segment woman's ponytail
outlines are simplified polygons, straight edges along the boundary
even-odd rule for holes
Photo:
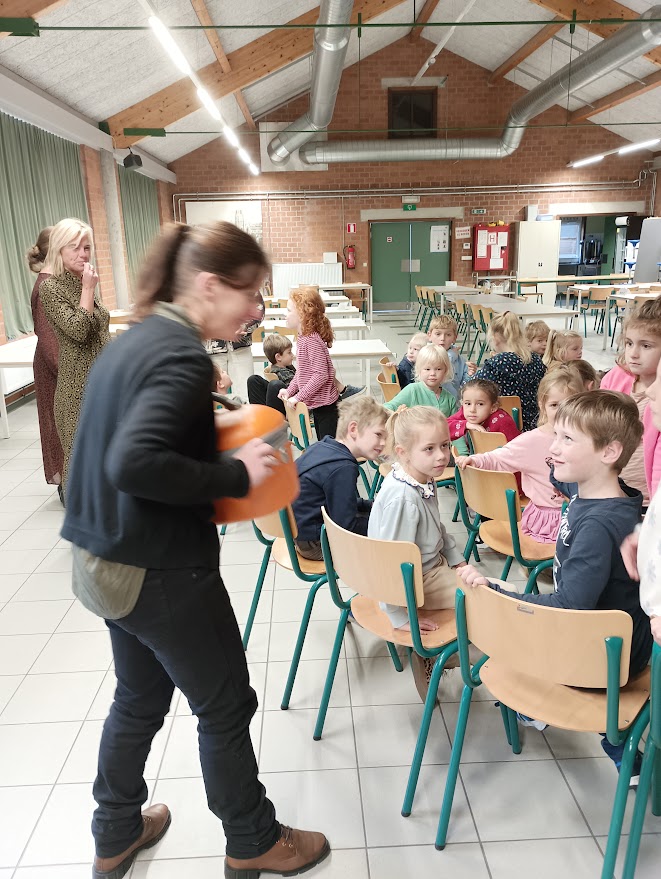
[[[135,318],[140,319],[151,313],[156,302],[172,302],[176,290],[175,279],[179,254],[191,227],[185,224],[169,224],[147,253],[138,276],[135,306]]]

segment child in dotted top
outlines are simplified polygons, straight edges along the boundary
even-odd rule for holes
[[[547,347],[548,338],[551,331],[549,326],[543,320],[538,320],[526,324],[525,329],[525,335],[530,351],[537,354],[543,358]]]
[[[455,346],[458,334],[458,329],[456,321],[448,315],[440,315],[432,319],[429,326],[428,337],[431,344],[441,347],[447,352],[453,372],[453,377],[445,382],[444,388],[458,400],[460,396],[460,389],[471,376],[475,374],[477,367],[475,363],[466,361]]]
[[[549,370],[556,366],[576,360],[582,359],[583,340],[580,334],[574,331],[554,331],[550,333],[543,361]]]
[[[528,431],[536,427],[539,414],[537,399],[537,390],[546,370],[539,355],[530,351],[518,318],[509,311],[492,319],[488,332],[488,337],[491,347],[495,354],[485,362],[476,374],[477,378],[490,380],[495,382],[503,396],[515,395],[521,398],[523,430]]]
[[[583,391],[583,386],[576,371],[566,366],[555,369],[544,377],[539,387],[539,426],[534,430],[523,433],[502,447],[488,453],[457,458],[456,463],[463,470],[467,465],[489,470],[520,472],[523,492],[530,500],[522,513],[521,526],[522,532],[540,543],[555,543],[560,525],[563,496],[554,489],[549,480],[549,469],[547,461],[554,438],[553,434],[556,411],[562,401]]]
[[[287,327],[298,331],[297,348],[297,372],[288,387],[280,390],[279,397],[293,408],[299,400],[307,405],[312,414],[318,441],[328,435],[334,437],[336,432],[338,417],[337,403],[339,394],[336,384],[334,367],[328,350],[332,344],[334,336],[330,323],[325,314],[325,305],[318,291],[312,287],[292,289],[288,302]]]
[[[447,417],[453,414],[457,409],[457,402],[454,396],[442,387],[444,383],[452,379],[453,374],[447,353],[443,348],[433,345],[428,345],[420,351],[417,357],[415,367],[416,381],[403,389],[390,401],[384,404],[387,409],[394,411],[403,406],[408,408],[421,405],[435,407]]]
[[[624,482],[642,492],[645,507],[656,491],[661,477],[661,435],[655,424],[648,406],[647,390],[655,380],[656,372],[661,356],[661,297],[645,302],[625,320],[621,340],[624,349],[617,365],[602,378],[601,387],[622,392],[630,395],[638,407],[644,430],[642,442],[620,476]]]
[[[470,454],[465,436],[468,429],[486,432],[502,432],[508,442],[518,436],[520,432],[511,416],[500,407],[499,393],[497,385],[490,381],[479,379],[471,379],[461,388],[461,409],[447,420],[451,439],[458,454],[464,456]]]

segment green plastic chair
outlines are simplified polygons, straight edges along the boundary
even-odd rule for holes
[[[612,745],[626,744],[617,785],[601,879],[612,879],[636,751],[649,718],[649,670],[630,681],[628,673],[633,625],[631,617],[623,611],[576,611],[532,605],[501,594],[485,586],[456,591],[456,621],[463,688],[436,840],[436,848],[442,850],[445,845],[469,712],[474,690],[483,683],[500,703],[507,740],[516,755],[521,752],[516,712],[564,729],[596,734],[605,732]],[[471,668],[468,649],[471,642],[483,655]]]
[[[303,451],[309,447],[313,441],[313,437],[310,424],[310,415],[309,410],[306,404],[300,401],[293,407],[285,404],[285,412],[289,427],[292,440],[299,451]]]
[[[397,671],[403,670],[394,644],[401,645],[423,657],[435,659],[409,776],[402,812],[405,817],[410,814],[442,673],[449,658],[457,652],[457,646],[454,613],[450,610],[424,612],[440,626],[436,631],[421,635],[418,619],[418,608],[424,604],[421,555],[418,546],[410,542],[377,540],[348,532],[333,522],[322,507],[324,522],[322,530],[322,546],[331,596],[341,613],[314,733],[315,741],[321,737],[348,618],[351,612],[359,625],[385,641]],[[411,632],[393,629],[388,617],[379,607],[379,601],[407,607]],[[360,589],[360,593],[345,602],[338,588],[338,578],[351,589]]]
[[[661,817],[661,646],[655,644],[653,648],[651,667],[651,680],[650,723],[633,813],[626,855],[621,879],[633,879],[635,873],[643,825],[650,789],[652,801],[651,805],[653,815]]]
[[[536,591],[536,581],[540,572],[552,566],[555,553],[555,545],[540,543],[520,532],[521,508],[516,481],[513,473],[482,470],[469,466],[462,471],[456,467],[455,477],[458,500],[462,520],[468,532],[468,538],[464,551],[464,558],[468,561],[472,553],[479,562],[479,556],[476,550],[476,540],[479,535],[489,547],[507,557],[500,579],[506,580],[514,560],[530,571],[525,592]],[[470,505],[476,514],[472,520],[467,510]]]

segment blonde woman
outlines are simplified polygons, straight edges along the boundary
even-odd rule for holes
[[[539,384],[545,373],[546,369],[539,355],[530,350],[518,318],[509,311],[492,319],[488,333],[489,342],[494,353],[482,366],[474,377],[496,382],[502,396],[516,395],[521,398],[523,431],[535,429],[539,413],[537,395]]]
[[[93,254],[93,238],[91,228],[80,220],[68,218],[61,221],[52,229],[45,268],[52,276],[39,287],[39,296],[46,316],[54,330],[59,344],[59,367],[54,402],[55,423],[64,454],[62,481],[64,486],[89,369],[109,338],[109,315],[95,291],[98,281],[98,276],[91,262]]]

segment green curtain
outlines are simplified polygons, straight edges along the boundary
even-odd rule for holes
[[[88,223],[88,213],[78,145],[0,112],[0,297],[7,339],[33,330],[30,299],[35,277],[27,267],[25,252],[34,244],[41,229],[67,217],[76,217]]]
[[[158,205],[157,182],[133,170],[127,170],[119,166],[119,175],[120,191],[128,261],[129,273],[132,283],[135,278],[148,248],[161,229]]]

